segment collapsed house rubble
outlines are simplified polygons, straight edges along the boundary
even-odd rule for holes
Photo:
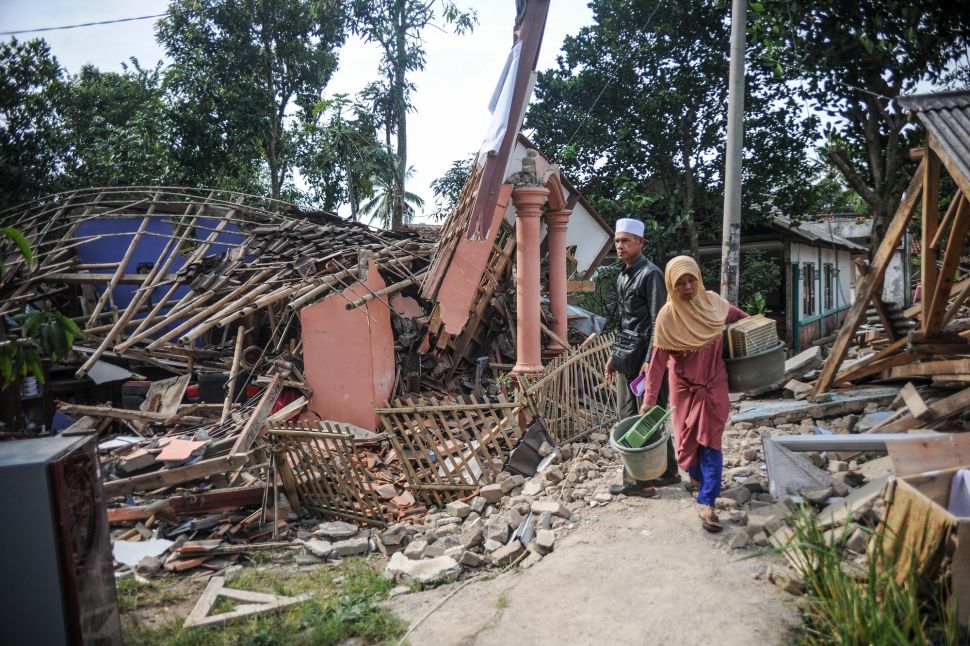
[[[747,511],[747,528],[755,543],[783,548],[792,540],[793,531],[782,522],[798,504],[813,507],[830,543],[843,546],[849,568],[864,579],[872,549],[883,550],[895,564],[897,582],[920,581],[947,572],[960,624],[970,623],[970,541],[960,485],[970,463],[970,379],[966,375],[970,362],[970,277],[963,262],[970,221],[970,92],[904,97],[899,104],[912,111],[927,131],[927,146],[912,152],[919,165],[870,264],[861,266],[853,303],[837,333],[816,343],[832,345],[821,369],[786,375],[785,400],[744,402],[732,418],[732,433],[745,435],[742,457],[762,460],[769,480],[758,506]],[[921,301],[894,317],[881,300],[883,278],[894,252],[918,209],[921,213]],[[772,569],[768,577],[789,591],[800,592],[799,571],[804,571],[793,550],[786,550],[792,569]],[[941,170],[945,170],[956,189],[940,219]],[[749,491],[730,487],[724,493],[730,507],[764,485],[742,481]],[[734,480],[739,474],[736,467],[728,472]],[[770,498],[773,507],[760,508]]]
[[[0,215],[0,223],[19,228],[33,251],[29,258],[10,245],[3,247],[0,322],[6,343],[16,343],[28,312],[61,312],[83,332],[56,362],[44,360],[43,380],[19,379],[4,391],[4,436],[17,439],[42,434],[96,434],[115,564],[125,571],[207,574],[223,570],[246,554],[293,548],[309,559],[341,558],[374,550],[414,555],[423,539],[430,554],[471,567],[515,563],[527,545],[536,555],[552,549],[552,517],[568,517],[552,486],[565,478],[557,464],[575,443],[600,433],[614,420],[615,392],[602,373],[613,338],[569,330],[568,280],[587,280],[611,244],[611,231],[572,185],[519,134],[549,0],[526,2],[507,67],[496,91],[495,120],[456,207],[439,231],[419,226],[384,232],[325,213],[306,213],[289,204],[228,192],[162,187],[96,188],[49,196]],[[510,548],[510,536],[483,527],[504,495],[521,493],[527,477],[544,499],[518,505],[506,523],[520,548]],[[453,519],[461,519],[472,536],[458,544]],[[57,410],[34,410],[34,401],[56,401]],[[208,605],[202,605],[191,621],[205,622]],[[214,585],[207,602],[229,589]],[[288,600],[265,598],[267,608]]]

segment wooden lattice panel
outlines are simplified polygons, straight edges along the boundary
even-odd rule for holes
[[[741,320],[728,327],[730,356],[735,357],[744,357],[759,354],[775,347],[778,342],[777,327],[775,321],[762,315],[756,315]]]
[[[594,431],[610,427],[616,420],[616,394],[615,385],[605,380],[604,367],[612,351],[613,335],[592,337],[582,345],[569,350],[552,361],[547,367],[541,379],[533,383],[524,380],[525,392],[531,400],[536,412],[541,415],[551,435],[559,444],[567,443]]]
[[[404,467],[413,493],[427,504],[441,505],[464,496],[483,485],[494,482],[510,452],[522,435],[517,416],[522,405],[500,398],[499,402],[476,402],[469,396],[456,402],[442,402],[433,398],[419,400],[397,399],[390,407],[375,409]]]
[[[380,501],[350,432],[346,431],[344,424],[320,421],[314,428],[306,422],[290,423],[284,426],[272,426],[269,433],[274,442],[274,453],[277,465],[285,484],[288,479],[292,482],[303,504],[323,517],[331,517],[382,526],[386,524],[382,514]]]

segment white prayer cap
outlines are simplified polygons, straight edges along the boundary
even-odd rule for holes
[[[615,233],[628,233],[642,238],[644,234],[645,226],[643,222],[637,219],[625,218],[617,219]]]

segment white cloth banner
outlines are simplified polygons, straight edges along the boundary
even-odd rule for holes
[[[485,155],[492,152],[497,152],[500,147],[507,130],[522,44],[520,41],[510,51],[504,67],[491,97],[488,107],[492,114],[492,118],[479,154],[479,161]]]

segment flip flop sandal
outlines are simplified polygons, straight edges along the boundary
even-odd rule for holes
[[[699,484],[692,482],[688,482],[684,484],[685,491],[692,495],[696,494],[699,489]]]
[[[723,531],[723,525],[721,525],[718,517],[715,515],[706,519],[703,515],[700,517],[702,528],[711,533],[717,533]]]

